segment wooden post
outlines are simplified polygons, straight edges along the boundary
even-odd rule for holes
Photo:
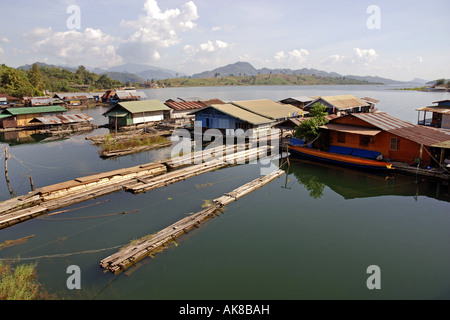
[[[29,176],[30,181],[31,191],[34,191],[34,183],[32,177],[33,176]]]
[[[8,174],[8,168],[7,164],[8,158],[9,156],[7,147],[5,145],[5,177],[8,189],[10,193],[11,198],[13,198],[14,194],[13,190],[11,188],[9,179]]]

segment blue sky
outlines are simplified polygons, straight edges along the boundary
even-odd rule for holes
[[[14,67],[39,61],[74,66],[81,65],[106,68],[126,63],[143,63],[191,74],[211,69],[239,61],[248,61],[256,67],[300,69],[304,67],[336,72],[346,75],[375,75],[400,80],[450,78],[450,64],[448,60],[450,49],[450,0],[414,1],[395,0],[389,1],[345,1],[317,0],[312,1],[234,0],[223,1],[209,0],[110,0],[40,0],[17,0],[13,1],[2,1],[0,25],[0,62]],[[72,4],[79,8],[79,15],[74,11],[67,11]]]

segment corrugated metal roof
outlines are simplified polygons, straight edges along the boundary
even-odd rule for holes
[[[217,110],[223,113],[233,117],[249,123],[254,125],[258,125],[272,123],[274,122],[274,120],[264,117],[258,115],[236,106],[232,104],[218,104],[216,105],[212,105],[205,108],[212,108]],[[193,113],[200,112],[197,111]]]
[[[417,109],[415,110],[418,111],[425,111],[438,113],[443,114],[450,114],[450,107],[435,107],[431,106],[429,107],[425,107]]]
[[[88,122],[93,120],[94,119],[90,116],[86,114],[73,114],[69,115],[61,115],[49,117],[38,117],[32,120],[32,122],[40,122],[47,125],[58,124],[66,124],[73,123]]]
[[[94,99],[94,97],[88,93],[84,93],[80,92],[78,93],[56,93],[54,97],[61,98],[59,99],[66,100],[83,100]]]
[[[364,98],[361,99],[367,101],[374,103],[378,103],[381,101],[373,98],[368,97],[364,97]]]
[[[373,125],[374,126],[383,130],[386,131],[403,128],[410,128],[416,126],[413,124],[405,121],[392,116],[384,112],[378,112],[374,113],[352,113],[351,115]]]
[[[237,101],[233,101],[232,104],[246,110],[264,117],[269,118],[275,120],[292,117],[292,114],[300,113],[301,111],[300,109],[291,105],[287,104],[283,104],[267,99],[262,100],[257,100]]]
[[[144,101],[122,102],[117,105],[122,107],[128,111],[133,114],[136,113],[149,112],[170,110],[170,108],[160,101],[158,100],[142,100]],[[109,112],[107,113],[111,112],[112,108]]]
[[[300,96],[296,97],[290,97],[285,99],[279,100],[281,101],[279,102],[284,101],[292,100],[304,103],[308,102],[312,102],[314,99],[310,97],[304,96]]]
[[[450,140],[449,140],[433,145],[432,146],[432,147],[436,147],[441,148],[450,149]]]
[[[225,102],[219,99],[210,99],[208,100],[199,100],[198,102],[202,103],[206,106],[217,104],[226,104]]]
[[[42,113],[63,112],[67,111],[67,109],[61,106],[58,105],[54,106],[34,107],[13,108],[9,108],[5,110],[13,115],[20,115],[29,114]]]
[[[382,132],[382,130],[378,130],[373,128],[358,126],[339,124],[330,123],[325,125],[321,126],[321,128],[340,132],[344,132],[348,133],[365,135],[372,136],[374,136],[381,132]]]
[[[342,110],[349,109],[366,106],[370,106],[370,104],[364,100],[360,99],[353,95],[339,95],[337,96],[319,96],[311,97],[316,99],[316,100],[312,102],[307,106],[311,106],[320,101],[321,99],[325,101],[336,108],[337,109]]]
[[[383,112],[378,112],[376,113],[355,113],[348,116],[354,116],[382,130],[426,146],[431,146],[446,141],[450,139],[450,130],[440,129],[416,125],[410,123],[402,120]]]
[[[171,108],[178,111],[193,110],[201,109],[205,107],[206,107],[206,105],[202,103],[194,101],[174,102],[170,101],[172,102],[166,102],[165,104]]]

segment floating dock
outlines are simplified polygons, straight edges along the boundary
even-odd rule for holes
[[[270,174],[246,184],[236,189],[213,201],[213,205],[195,214],[186,217],[153,235],[142,238],[121,249],[116,253],[104,259],[100,263],[100,267],[106,270],[105,272],[119,273],[125,270],[139,261],[152,254],[159,251],[167,244],[173,241],[177,238],[187,233],[209,219],[213,217],[225,206],[256,190],[271,182],[285,173],[283,170],[278,170]]]

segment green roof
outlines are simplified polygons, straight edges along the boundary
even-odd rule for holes
[[[217,105],[212,105],[206,108],[213,108],[221,112],[233,117],[249,123],[253,125],[257,125],[266,124],[274,122],[274,121],[265,117],[260,116],[256,114],[243,109],[231,104],[215,104]],[[203,110],[200,110],[193,113],[201,112]]]
[[[0,114],[0,119],[2,119],[7,118],[13,116],[10,114]]]
[[[13,108],[9,108],[5,110],[10,113],[12,115],[24,115],[29,114],[48,113],[59,112],[63,112],[67,111],[67,109],[61,106],[57,105],[53,106],[33,107]]]
[[[144,101],[122,102],[117,105],[120,106],[125,109],[132,114],[139,113],[147,112],[162,111],[170,110],[170,108],[160,101],[158,100],[142,100]],[[107,112],[110,113],[114,108]]]

